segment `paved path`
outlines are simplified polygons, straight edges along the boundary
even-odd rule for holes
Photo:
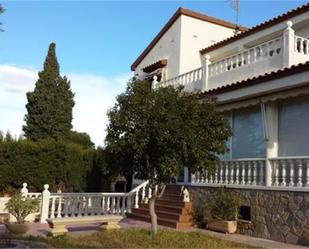
[[[236,234],[228,234],[213,232],[208,230],[202,229],[190,229],[186,232],[199,232],[221,239],[252,246],[267,248],[282,249],[309,249],[309,247],[295,245],[277,242],[260,238],[252,237],[244,235]],[[88,226],[70,226],[68,230],[70,235],[74,236],[83,235],[95,232],[99,230],[99,225],[90,225]],[[26,235],[39,236],[46,236],[50,230],[47,224],[33,223]],[[120,222],[120,226],[124,229],[133,228],[138,228],[149,229],[151,224],[145,222],[133,220],[134,219],[125,219],[124,221]],[[0,224],[0,235],[7,232],[5,226]],[[167,229],[161,226],[158,227]]]
[[[303,246],[284,243],[279,242],[260,238],[248,236],[240,234],[227,234],[215,232],[209,230],[201,229],[195,229],[192,231],[198,231],[217,238],[230,241],[247,245],[252,246],[267,248],[282,249],[309,249],[309,247]]]

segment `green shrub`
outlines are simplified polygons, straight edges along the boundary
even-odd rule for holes
[[[84,191],[87,185],[86,181],[87,175],[93,166],[93,158],[89,155],[89,151],[83,149],[80,145],[63,141],[58,141],[51,139],[47,139],[34,142],[29,140],[9,141],[2,141],[0,144],[0,191],[10,186],[17,189],[21,188],[23,182],[27,182],[30,191],[35,191],[42,192],[44,183],[50,184],[50,191],[57,191],[61,186],[63,191]]]
[[[224,187],[219,187],[216,191],[212,199],[211,199],[206,203],[204,216],[206,223],[209,219],[213,218],[216,219],[229,220],[233,220],[237,219],[238,215],[239,209],[242,203],[242,198],[236,193]]]
[[[25,222],[25,218],[30,214],[38,211],[39,206],[39,202],[40,203],[38,198],[30,198],[24,197],[19,193],[13,195],[5,205],[9,213],[13,215],[16,219],[18,224],[22,224]]]

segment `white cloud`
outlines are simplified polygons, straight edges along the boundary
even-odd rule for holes
[[[90,135],[92,140],[98,145],[102,145],[105,137],[106,127],[108,122],[106,114],[107,110],[115,104],[115,96],[125,90],[126,83],[131,76],[130,73],[121,74],[114,77],[106,77],[102,75],[67,73],[66,75],[70,80],[72,89],[75,94],[75,106],[73,110],[73,129],[82,132],[86,132]],[[33,90],[35,82],[37,78],[37,71],[30,68],[7,65],[0,65],[0,130],[6,131],[9,130],[16,136],[20,135],[22,131],[23,119],[26,112],[25,106],[26,102],[26,92]]]

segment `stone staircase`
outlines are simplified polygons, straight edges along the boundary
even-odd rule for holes
[[[181,194],[181,185],[167,185],[164,193],[161,198],[156,200],[155,211],[156,211],[158,224],[159,225],[165,226],[178,229],[186,229],[194,227],[194,220],[193,213],[192,202],[183,202],[183,198]],[[127,214],[127,217],[142,221],[151,222],[149,211],[149,206],[145,203],[139,203],[139,208],[132,208],[132,213]]]

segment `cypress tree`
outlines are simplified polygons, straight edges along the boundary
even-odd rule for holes
[[[57,139],[62,138],[67,138],[72,128],[72,111],[74,104],[74,95],[70,88],[70,81],[65,77],[60,77],[59,66],[55,52],[56,44],[52,42],[49,47],[47,56],[44,63],[43,71],[39,72],[39,77],[35,85],[35,88],[33,92],[27,92],[27,98],[28,102],[26,105],[27,113],[25,116],[26,125],[23,126],[23,130],[26,138],[33,140],[48,138],[53,138]]]

